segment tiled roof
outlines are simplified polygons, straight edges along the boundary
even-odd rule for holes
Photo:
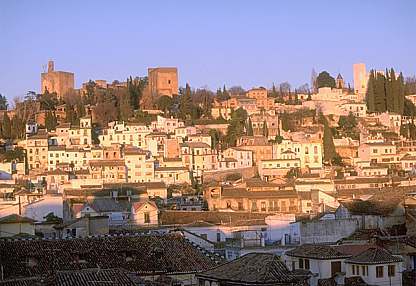
[[[182,143],[181,146],[185,147],[196,148],[211,148],[207,143],[199,142],[184,142],[186,143]]]
[[[13,214],[3,217],[0,218],[0,224],[15,223],[31,223],[35,222],[35,220],[15,214]]]
[[[124,154],[127,155],[146,155],[147,153],[146,151],[140,148],[134,147],[129,147],[124,149]]]
[[[389,263],[402,262],[402,259],[400,257],[394,256],[388,251],[386,249],[378,247],[373,247],[357,255],[350,258],[345,261],[346,263],[363,264],[384,264]]]
[[[337,250],[333,247],[326,245],[314,245],[307,244],[300,246],[286,252],[286,255],[295,257],[299,257],[315,259],[324,260],[331,259],[349,258],[352,255],[344,254]]]
[[[120,269],[83,269],[85,270],[69,271],[57,271],[55,278],[55,285],[68,286],[74,285],[81,286],[89,286],[96,283],[105,286],[116,285],[130,286],[139,285],[135,283],[139,278],[134,279],[132,274],[127,273],[127,271]]]
[[[43,279],[42,279],[38,277],[33,277],[31,278],[21,278],[6,280],[0,280],[0,286],[27,286],[42,285],[46,285],[48,284],[43,284]]]
[[[139,202],[133,203],[133,207],[135,211],[137,211],[143,207],[144,205],[149,204],[156,209],[158,209],[158,208],[155,202],[151,201],[142,201],[144,202]]]
[[[354,215],[360,215],[364,214],[369,215],[388,215],[395,211],[398,206],[399,201],[395,200],[384,201],[380,200],[369,200],[365,201],[359,200],[351,200],[349,201],[341,201],[341,205],[348,209],[349,212]]]
[[[235,260],[219,266],[207,271],[197,274],[198,277],[216,281],[221,281],[221,283],[234,283],[237,285],[260,285],[264,284],[271,285],[276,285],[282,283],[298,283],[300,279],[290,273],[283,261],[280,261],[279,257],[273,254],[263,253],[249,253]]]
[[[373,244],[343,244],[334,246],[332,247],[336,249],[336,250],[344,254],[351,255],[351,256],[360,254],[361,253],[365,251],[374,246]]]
[[[246,189],[242,188],[224,188],[221,194],[223,198],[297,198],[298,196],[296,192],[294,191],[287,190],[265,191],[247,191]]]
[[[159,167],[155,168],[155,172],[162,172],[167,171],[165,172],[172,171],[184,171],[189,170],[185,167],[176,167],[172,166],[174,167]]]
[[[101,213],[106,212],[125,212],[129,211],[131,207],[129,203],[125,204],[124,201],[117,201],[111,198],[98,198],[100,199],[95,199],[87,203],[87,205],[91,206],[94,210]]]
[[[162,225],[189,225],[198,222],[204,222],[216,225],[225,224],[241,224],[239,225],[250,224],[252,222],[263,225],[265,224],[265,218],[271,214],[254,213],[242,212],[228,212],[206,211],[172,211],[162,211],[159,217]]]
[[[346,286],[368,286],[368,284],[364,282],[364,280],[359,276],[356,276],[352,277],[345,277],[345,284],[342,285]],[[318,282],[318,286],[336,286],[340,284],[337,284],[334,278],[328,278],[326,279],[319,279]]]
[[[17,277],[24,277],[47,276],[56,271],[62,271],[97,268],[105,269],[116,268],[122,268],[140,275],[158,274],[167,273],[173,274],[186,273],[193,273],[213,268],[224,261],[220,257],[195,247],[181,236],[171,235],[129,235],[107,236],[67,239],[56,239],[47,240],[41,239],[19,240],[8,239],[0,240],[0,255],[2,262],[4,279],[9,279]],[[30,258],[33,263],[32,267],[26,263]]]
[[[120,160],[90,160],[89,162],[90,166],[125,166],[125,162],[126,161],[118,159]]]

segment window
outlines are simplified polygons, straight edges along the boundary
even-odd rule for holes
[[[309,259],[306,259],[304,260],[305,264],[305,269],[310,269],[310,263]]]
[[[352,267],[352,275],[356,275],[355,270],[355,265],[350,266]]]
[[[388,265],[388,277],[394,277],[395,275],[395,265]]]
[[[147,212],[145,212],[144,215],[144,223],[150,223],[150,214]]]
[[[384,267],[382,266],[376,266],[376,278],[382,278],[384,275],[383,270],[384,272]]]
[[[238,210],[244,210],[243,205],[243,203],[242,202],[238,202]]]
[[[266,210],[266,202],[262,201],[261,204],[261,211],[265,212]]]
[[[304,260],[303,259],[299,259],[299,267],[300,269],[304,269]]]
[[[217,235],[216,239],[217,237],[217,242],[220,242],[221,240],[221,233],[219,232],[217,232],[216,237]]]
[[[363,276],[368,276],[368,266],[361,266],[361,271]]]

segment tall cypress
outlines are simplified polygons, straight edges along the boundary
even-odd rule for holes
[[[378,72],[377,71],[375,77],[376,77],[374,90],[375,92],[375,111],[378,112],[382,112],[386,111],[386,100],[385,83],[385,79],[384,75]]]
[[[263,137],[264,135],[267,139],[268,135],[268,129],[266,121],[264,121],[263,126]]]
[[[253,136],[254,132],[253,133],[253,128],[251,119],[249,116],[246,130],[248,136]]]
[[[396,101],[397,97],[395,97],[395,95],[393,91],[394,79],[395,78],[391,76],[391,74],[386,68],[385,79],[385,84],[386,104],[386,110],[390,112],[396,112],[396,105],[397,107]],[[394,77],[394,73],[394,72],[392,69],[392,73]]]
[[[375,79],[374,72],[375,71],[371,70],[369,76],[369,81],[368,79],[366,98],[367,108],[369,111],[370,112],[375,112],[375,99],[374,84]]]
[[[11,121],[7,113],[4,113],[2,124],[2,137],[5,139],[10,139],[11,137]]]
[[[396,81],[397,82],[398,102],[398,112],[399,114],[403,114],[404,110],[404,103],[405,99],[404,88],[404,80],[402,72],[401,71]]]

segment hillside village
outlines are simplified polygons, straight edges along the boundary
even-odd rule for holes
[[[312,73],[311,84],[294,89],[287,83],[245,90],[238,86],[228,88],[224,85],[216,91],[179,86],[179,70],[174,67],[149,68],[146,76],[130,77],[125,81],[92,79],[75,88],[75,73],[55,70],[54,62],[50,61],[41,76],[41,93],[31,92],[11,104],[3,95],[0,99],[0,249],[1,285],[84,285],[84,281],[109,280],[118,285],[346,285],[416,285],[416,153],[416,81],[390,69],[380,71],[370,70],[362,63],[354,64],[352,70],[353,83],[346,83],[340,73],[335,78],[325,71]]]

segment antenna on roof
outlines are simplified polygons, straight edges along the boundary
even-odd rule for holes
[[[48,66],[44,64],[43,63],[42,68],[43,73],[46,73],[46,66]]]

